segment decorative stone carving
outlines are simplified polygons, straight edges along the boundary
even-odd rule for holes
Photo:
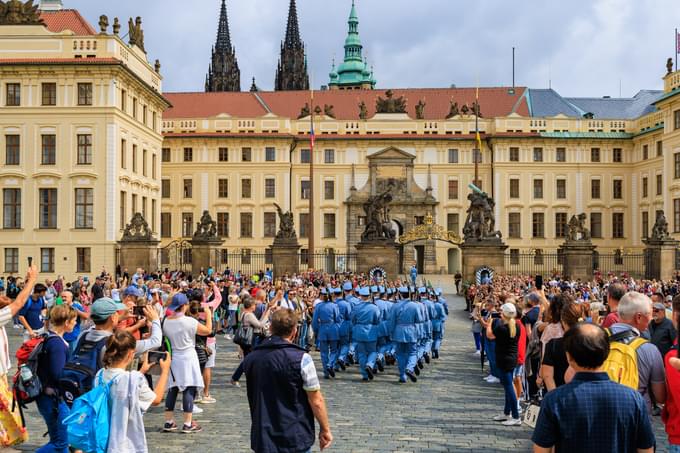
[[[294,225],[294,218],[293,213],[289,211],[285,212],[282,209],[278,204],[274,203],[274,205],[277,209],[279,220],[279,229],[276,236],[275,240],[293,240],[297,241],[297,237]]]
[[[208,240],[217,238],[217,223],[212,218],[208,210],[204,210],[199,222],[197,222],[197,228],[193,235],[193,239],[204,239]]]
[[[650,239],[657,241],[663,241],[669,239],[670,237],[668,229],[668,223],[665,216],[664,212],[659,212],[656,219],[655,223],[653,227]]]
[[[119,33],[121,26],[120,22],[118,17],[115,17],[114,20],[113,27],[112,27],[114,36],[115,35],[119,35]]]
[[[582,213],[577,216],[575,214],[569,221],[567,225],[568,232],[567,233],[567,241],[591,241],[591,235],[589,229],[585,226],[587,217],[585,213]]]
[[[452,100],[450,103],[450,109],[448,114],[445,119],[450,119],[460,114],[459,113],[458,103]]]
[[[109,25],[109,21],[107,16],[105,15],[101,15],[99,20],[100,32],[102,34],[106,34]]]
[[[474,101],[471,107],[471,109],[472,113],[481,118],[482,116],[480,108],[478,101]]]
[[[133,216],[129,224],[126,225],[121,241],[148,241],[153,240],[151,229],[141,213],[137,212]]]
[[[415,109],[416,115],[416,119],[420,120],[424,119],[424,109],[426,105],[426,103],[422,100],[420,100],[416,106]]]
[[[329,116],[327,117],[335,118],[334,109],[333,111],[334,107],[333,105],[324,104],[324,115]]]
[[[365,102],[363,100],[361,103],[360,101],[359,108],[360,109],[359,118],[362,120],[366,120],[368,116],[368,110]]]
[[[406,101],[403,96],[396,98],[393,97],[394,95],[392,90],[387,90],[385,94],[386,94],[386,99],[379,96],[376,101],[376,113],[406,113]]]
[[[0,25],[45,25],[42,19],[40,18],[39,5],[34,5],[33,0],[29,0],[25,4],[18,0],[14,0],[4,1],[0,0]]]
[[[142,27],[142,19],[138,16],[133,23],[133,18],[130,18],[128,22],[129,30],[129,42],[130,46],[136,45],[138,47],[145,53],[144,40],[144,33]]]
[[[366,215],[366,227],[361,237],[362,243],[369,242],[394,242],[397,233],[393,230],[388,207],[389,203],[393,200],[390,189],[376,196],[372,196],[364,203],[363,208]]]
[[[465,104],[461,107],[460,111],[463,115],[467,115],[469,111],[467,104]]]
[[[673,60],[672,58],[668,58],[666,64],[667,74],[671,74],[673,71]]]
[[[495,217],[493,212],[495,204],[494,200],[486,193],[478,190],[476,190],[468,195],[467,199],[470,200],[470,206],[467,211],[467,216],[463,230],[464,237],[465,241],[475,240],[479,241],[488,240],[499,240],[502,236],[500,231],[495,230]]]
[[[439,240],[459,245],[462,242],[460,237],[455,233],[447,230],[440,225],[434,223],[434,220],[430,212],[425,217],[423,224],[417,226],[403,235],[399,237],[398,241],[401,245],[420,240]]]
[[[316,115],[320,115],[322,112],[321,106],[317,105],[314,110],[314,112]]]
[[[311,113],[309,103],[305,103],[305,104],[301,109],[299,116],[298,114],[298,119],[300,119],[309,116]]]
[[[160,60],[158,59],[155,60],[154,68],[155,72],[159,74],[160,74],[161,66]]]

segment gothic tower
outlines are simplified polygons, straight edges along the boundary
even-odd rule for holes
[[[231,44],[227,12],[225,0],[222,0],[216,43],[212,50],[212,57],[205,83],[205,92],[214,92],[231,91],[236,92],[240,91],[240,72],[235,53],[235,49]]]
[[[309,90],[309,78],[307,70],[307,64],[304,45],[300,37],[297,13],[295,0],[290,0],[289,11],[285,39],[281,44],[281,54],[276,74],[275,85],[275,90],[279,91],[290,90]]]

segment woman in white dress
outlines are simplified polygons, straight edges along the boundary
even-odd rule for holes
[[[183,393],[182,399],[184,418],[181,431],[185,433],[199,432],[203,429],[192,420],[193,405],[199,389],[203,388],[203,380],[195,347],[195,335],[208,336],[212,331],[212,314],[209,307],[205,307],[206,321],[205,325],[201,324],[198,320],[185,315],[189,306],[187,298],[182,292],[174,295],[168,309],[173,313],[166,317],[163,323],[163,333],[170,341],[172,352],[172,360],[168,394],[166,398],[165,423],[162,431],[173,432],[179,429],[174,420],[173,414],[176,401],[179,392]]]

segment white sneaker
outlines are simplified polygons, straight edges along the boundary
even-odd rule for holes
[[[203,401],[203,397],[199,395],[200,396],[197,396],[194,400],[195,405],[197,403],[202,403]]]
[[[204,412],[199,406],[194,405],[193,408],[192,413],[195,414],[200,414]]]
[[[504,414],[500,414],[495,416],[494,416],[492,420],[495,421],[503,422],[508,420],[509,418],[509,416]]]
[[[520,418],[510,418],[502,422],[502,425],[507,426],[521,426],[522,423]]]
[[[494,376],[490,376],[492,377],[486,382],[488,382],[493,384],[500,383],[500,379],[499,379]]]
[[[479,356],[481,356],[481,352],[482,351],[478,350],[472,355]]]
[[[491,375],[487,375],[487,376],[482,379],[486,381],[488,382],[492,377],[493,379],[493,376]]]
[[[225,333],[224,338],[228,340],[233,340],[233,335],[231,334],[226,334]]]

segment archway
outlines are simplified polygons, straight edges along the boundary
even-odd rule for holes
[[[460,270],[460,250],[457,248],[449,248],[447,252],[447,256],[448,272],[450,274],[454,274]]]
[[[418,243],[412,246],[414,253],[414,260],[418,268],[419,273],[422,273],[426,254],[435,254],[434,243],[437,241],[447,242],[457,247],[448,250],[447,254],[449,273],[454,273],[459,269],[458,262],[459,250],[457,246],[462,243],[461,238],[455,233],[447,230],[443,227],[435,223],[431,213],[428,213],[423,220],[423,223],[416,226],[399,237],[398,242],[402,247],[407,244]]]

